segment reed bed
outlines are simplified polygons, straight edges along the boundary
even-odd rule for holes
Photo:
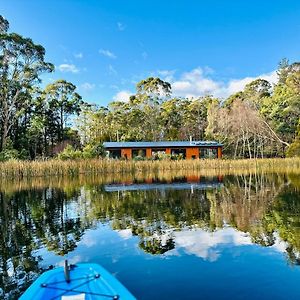
[[[7,179],[5,180],[39,177],[59,177],[72,176],[77,177],[81,175],[103,175],[112,177],[128,175],[137,176],[137,174],[151,174],[166,173],[170,172],[190,174],[191,172],[195,172],[203,176],[214,176],[235,174],[235,175],[251,173],[295,173],[300,174],[300,158],[274,158],[270,159],[259,159],[221,160],[214,159],[198,160],[184,160],[174,161],[170,160],[154,161],[138,161],[130,160],[126,161],[120,160],[98,159],[88,160],[71,160],[63,161],[59,160],[33,161],[9,161],[0,163],[0,180]]]

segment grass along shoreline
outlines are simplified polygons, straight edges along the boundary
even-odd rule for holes
[[[34,177],[65,176],[77,176],[83,174],[91,174],[114,175],[127,174],[150,173],[154,174],[164,172],[177,171],[181,173],[195,171],[200,174],[208,176],[253,173],[257,172],[270,173],[282,173],[291,172],[300,174],[300,158],[273,158],[271,159],[256,159],[224,160],[210,159],[204,160],[187,160],[173,161],[169,160],[151,161],[136,161],[130,160],[126,161],[120,160],[98,159],[84,160],[70,160],[64,161],[55,159],[44,161],[9,161],[0,163],[0,179],[12,179]]]

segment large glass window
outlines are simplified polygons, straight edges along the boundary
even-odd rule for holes
[[[184,148],[180,148],[176,149],[171,149],[171,154],[173,155],[177,155],[181,157],[182,158],[186,158],[186,149]]]
[[[200,158],[217,158],[217,149],[215,148],[201,148],[200,151]]]
[[[146,149],[133,149],[132,152],[132,157],[134,158],[138,156],[139,157],[146,157]]]
[[[112,158],[120,158],[121,156],[121,150],[119,149],[115,149],[117,150],[110,150],[109,153],[109,157]]]

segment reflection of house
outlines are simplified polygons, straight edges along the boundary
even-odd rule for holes
[[[117,183],[105,184],[104,188],[106,192],[134,191],[151,190],[204,190],[217,189],[223,187],[223,178],[221,177],[208,178],[197,176],[193,177],[181,177],[173,178],[170,180],[161,180],[153,178],[148,178],[141,181],[136,181]]]
[[[117,158],[123,157],[129,159],[133,158],[137,156],[141,156],[149,158],[156,155],[162,153],[170,155],[180,155],[184,158],[188,159],[207,158],[222,158],[222,144],[214,141],[162,141],[160,142],[106,142],[103,144],[105,149],[109,152],[110,157]]]
[[[224,184],[216,182],[212,182],[212,183],[180,183],[158,184],[160,183],[152,184],[132,184],[128,185],[120,184],[109,184],[104,186],[105,191],[108,192],[132,191],[151,190],[201,190],[216,189],[224,186],[222,185]]]

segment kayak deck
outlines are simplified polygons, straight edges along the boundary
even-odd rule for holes
[[[66,280],[64,268],[60,267],[46,272],[41,275],[25,292],[20,298],[20,300],[38,299],[71,300],[118,299],[126,299],[130,300],[135,298],[118,280],[102,267],[97,264],[77,264],[70,267],[69,280]]]

